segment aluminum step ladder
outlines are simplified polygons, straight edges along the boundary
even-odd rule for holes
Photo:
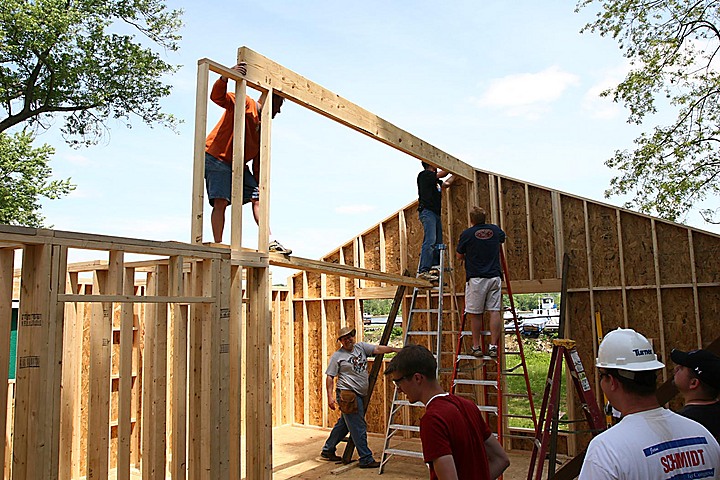
[[[442,336],[450,332],[443,332],[443,315],[458,311],[453,278],[449,265],[447,245],[441,244],[436,247],[441,251],[437,285],[430,288],[414,288],[410,304],[404,340],[404,344],[413,343],[423,343],[433,353],[437,361],[436,375],[438,379],[441,372]],[[420,402],[410,403],[395,385],[388,422],[382,456],[378,473],[382,473],[387,462],[395,455],[423,459],[422,451],[399,448],[398,443],[408,442],[413,434],[419,433],[419,426],[410,419],[417,419],[423,414],[424,404]],[[444,294],[451,294],[451,310],[444,310]],[[425,298],[424,306],[418,308],[418,297]],[[426,314],[427,322],[420,322],[420,316]]]

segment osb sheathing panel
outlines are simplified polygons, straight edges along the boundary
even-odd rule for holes
[[[447,212],[443,220],[444,222],[444,242],[448,246],[447,255],[447,260],[452,269],[450,274],[453,278],[447,278],[448,284],[454,284],[456,292],[464,290],[465,276],[465,270],[455,258],[456,248],[461,234],[469,225],[469,210],[471,206],[469,194],[469,188],[471,185],[463,179],[458,179],[451,188],[447,190],[450,206],[444,210]],[[452,224],[448,223],[452,218]]]
[[[417,202],[416,202],[404,210],[404,215],[406,223],[407,239],[407,245],[406,249],[408,257],[407,264],[411,272],[416,272],[419,262],[419,258],[423,237],[423,230],[422,225],[419,220],[417,208]]]
[[[289,291],[279,291],[274,294],[279,297],[279,304],[274,302],[273,307],[278,306],[280,312],[274,312],[274,315],[279,315],[280,336],[281,344],[272,348],[278,348],[279,354],[272,357],[276,360],[280,362],[280,369],[281,375],[279,388],[281,389],[281,397],[285,403],[289,401],[292,386],[289,373],[293,367],[293,363],[294,348],[288,346],[289,331],[291,327],[289,315],[289,306],[288,301],[289,295]],[[284,406],[277,406],[282,412],[279,416],[280,424],[288,424],[293,422],[289,415],[289,409]]]
[[[302,272],[295,274],[292,278],[292,286],[295,298],[302,298],[304,294],[303,293],[303,273]]]
[[[385,241],[385,250],[384,254],[385,258],[385,270],[387,273],[402,274],[401,267],[399,223],[397,217],[396,217],[391,220],[383,223],[383,229]]]
[[[669,355],[671,350],[681,345],[695,345],[697,341],[697,329],[696,325],[693,292],[692,288],[664,288],[661,293],[663,313],[663,319],[666,360],[669,360]],[[647,332],[639,330],[648,337],[652,336],[658,339],[654,344],[659,355],[660,352],[659,331]]]
[[[344,262],[347,265],[356,266],[353,244],[353,242],[342,247]],[[355,283],[354,279],[346,277],[342,277],[340,281],[345,281],[345,295],[353,297],[355,294]]]
[[[717,321],[720,317],[720,287],[714,286],[710,287],[702,287],[698,288],[698,292],[700,319],[700,330],[702,341],[702,347],[704,348],[720,336],[720,332]],[[695,341],[685,346],[685,347],[694,349],[699,347]],[[684,347],[680,349],[686,350]]]
[[[380,264],[380,235],[379,228],[376,227],[362,236],[362,242],[364,249],[364,268],[377,271],[381,271]],[[367,287],[377,287],[381,286],[381,282],[366,280],[364,285]]]
[[[654,254],[651,222],[649,218],[633,215],[626,212],[620,212],[621,223],[623,252],[623,261],[626,285],[655,285],[655,280]]]
[[[308,357],[308,380],[309,384],[306,387],[309,393],[309,405],[307,406],[309,411],[309,421],[311,425],[322,426],[322,399],[324,382],[323,378],[322,361],[320,353],[320,349],[323,340],[322,335],[322,326],[321,301],[306,301],[308,316],[308,345],[313,351]]]
[[[508,180],[502,180],[501,185],[502,192],[501,199],[501,207],[502,213],[501,228],[506,232],[505,250],[507,254],[508,269],[512,272],[512,278],[521,279],[529,279],[528,237],[527,226],[527,214],[525,189],[523,184]]]
[[[588,274],[586,240],[585,230],[584,209],[582,201],[568,196],[561,196],[562,214],[562,221],[563,241],[565,253],[569,255],[569,266],[567,283],[569,288],[582,288],[588,286]]]
[[[376,384],[370,401],[366,407],[366,413],[365,418],[370,432],[385,433],[386,425],[384,421],[384,413],[385,407],[383,393],[383,384],[385,380],[381,372],[378,376]],[[372,369],[375,361],[375,359],[370,356],[367,367],[369,373]]]
[[[687,229],[678,226],[655,221],[658,246],[658,259],[661,284],[685,284],[692,282],[692,274]]]
[[[488,214],[488,219],[490,222],[491,206],[491,201],[489,185],[489,175],[483,172],[476,171],[476,185],[477,197],[475,201],[477,205],[485,210]]]
[[[533,278],[553,278],[557,277],[556,268],[556,255],[554,235],[554,226],[552,218],[552,200],[550,191],[533,187],[529,187],[529,194],[531,229],[531,239],[533,247],[532,255],[533,269]]]
[[[304,380],[304,348],[303,321],[304,317],[303,312],[303,301],[293,301],[294,317],[294,322],[293,326],[294,338],[293,346],[295,370],[294,380],[294,422],[304,424],[304,391],[305,387]],[[316,346],[311,346],[314,351]]]
[[[601,317],[603,333],[604,334],[619,327],[624,328],[624,319],[622,293],[617,289],[612,291],[596,291],[594,294],[595,312],[600,313]]]
[[[593,278],[593,286],[615,286],[620,285],[620,268],[619,247],[616,214],[616,210],[600,205],[588,203],[588,217],[591,242],[590,246]]]
[[[591,316],[590,309],[590,300],[588,292],[568,292],[566,319],[566,327],[567,337],[574,340],[581,345],[593,345],[593,341],[594,329],[589,328]],[[583,364],[594,365],[595,352],[586,350],[593,350],[585,348],[580,351]],[[591,360],[592,358],[592,363],[585,363]]]
[[[326,318],[326,335],[325,340],[327,347],[327,358],[325,364],[328,366],[330,358],[334,352],[338,350],[340,344],[337,340],[340,328],[340,319],[341,301],[333,301],[324,301]],[[328,410],[327,424],[328,428],[335,424],[339,416],[339,411]],[[323,386],[321,395],[326,394],[324,387],[324,375],[325,371],[323,368]],[[322,407],[322,395],[318,401],[317,406]],[[321,353],[320,348],[317,353]]]
[[[340,291],[341,277],[334,275],[326,275],[326,295],[329,297],[340,297]],[[339,251],[336,251],[324,258],[322,260],[332,263],[339,263],[339,257],[340,259]]]
[[[656,334],[658,322],[658,312],[657,293],[656,289],[644,289],[640,290],[627,290],[627,297],[628,327],[636,329],[644,334],[646,329],[650,328],[653,335]],[[605,330],[606,333],[610,330]]]
[[[321,274],[317,272],[306,271],[307,278],[308,298],[322,298],[321,287]]]
[[[355,301],[351,300],[343,300],[343,309],[344,307],[346,321],[348,326],[354,326],[355,319],[356,315],[356,306]]]
[[[578,346],[577,350],[592,386],[595,387],[595,353],[592,348],[593,344],[594,329],[590,328],[590,296],[588,292],[574,292],[568,294],[568,305],[567,318],[569,322],[568,337],[576,341]],[[575,407],[570,419],[581,420],[586,420],[581,405],[582,405],[573,388],[569,388],[575,396]],[[579,434],[575,437],[579,448],[584,448],[589,441],[588,435]],[[586,430],[586,424],[577,424],[578,425],[569,429]],[[541,396],[541,392],[533,392]]]
[[[718,268],[718,259],[720,259],[720,241],[717,237],[697,232],[693,232],[694,255],[695,255],[697,281],[701,283],[720,282],[720,268]]]

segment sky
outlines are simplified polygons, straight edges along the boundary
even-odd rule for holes
[[[42,202],[46,223],[56,229],[157,240],[190,241],[193,134],[197,60],[206,57],[230,67],[235,63],[238,46],[248,47],[349,100],[474,167],[619,206],[624,199],[603,197],[614,173],[603,164],[617,149],[632,148],[632,140],[654,123],[641,127],[627,123],[627,110],[598,94],[621,81],[629,66],[614,40],[579,31],[595,14],[591,8],[575,13],[575,2],[554,0],[387,1],[277,1],[249,2],[168,0],[167,6],[185,10],[179,52],[163,52],[164,59],[182,67],[168,79],[174,93],[163,101],[164,110],[185,120],[176,133],[162,127],[148,127],[135,118],[131,129],[111,121],[109,136],[98,146],[76,150],[65,145],[59,134],[60,120],[37,140],[55,145],[56,154],[50,164],[57,179],[71,177],[78,189],[64,199]],[[287,101],[273,122],[270,221],[273,237],[302,257],[318,259],[416,199],[416,176],[421,168],[417,160]],[[256,247],[257,231],[247,204],[244,211],[244,247]],[[208,132],[220,116],[222,110],[210,102]],[[273,270],[273,283],[282,283],[290,270]],[[693,214],[687,220],[690,225],[713,231]],[[209,208],[206,204],[204,238],[210,242]],[[223,242],[231,242],[228,227]]]

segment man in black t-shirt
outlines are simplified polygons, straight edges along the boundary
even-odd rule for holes
[[[418,270],[418,277],[431,281],[438,280],[437,273],[430,270],[439,265],[439,251],[436,246],[443,243],[441,215],[442,188],[448,187],[455,179],[451,176],[443,182],[441,178],[447,177],[448,173],[422,161],[423,169],[418,175],[417,180],[419,203],[419,219],[423,226],[424,234]]]
[[[673,381],[685,400],[685,406],[678,413],[693,420],[705,426],[720,443],[720,401],[718,397],[720,393],[720,357],[709,351],[703,349],[686,352],[674,349],[671,353],[671,358],[676,364]]]
[[[491,339],[487,354],[492,357],[496,357],[502,329],[501,307],[502,305],[501,290],[502,272],[499,255],[500,244],[505,241],[505,232],[496,225],[486,223],[486,213],[484,209],[474,206],[469,213],[472,226],[461,233],[456,251],[457,260],[464,261],[466,274],[465,307],[466,317],[471,320],[472,342],[471,355],[478,357],[483,357],[480,340],[482,333],[482,321],[485,310],[489,313]]]

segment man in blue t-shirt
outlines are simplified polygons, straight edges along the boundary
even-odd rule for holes
[[[479,207],[473,207],[469,214],[472,226],[461,233],[456,252],[457,259],[465,263],[466,278],[465,303],[465,311],[467,318],[471,320],[472,341],[471,354],[477,357],[484,356],[480,344],[482,328],[482,319],[485,311],[489,312],[489,318],[491,337],[491,341],[487,352],[489,356],[496,357],[502,328],[501,305],[501,291],[502,271],[499,255],[500,244],[504,242],[506,237],[505,232],[496,225],[486,223],[486,211]]]

